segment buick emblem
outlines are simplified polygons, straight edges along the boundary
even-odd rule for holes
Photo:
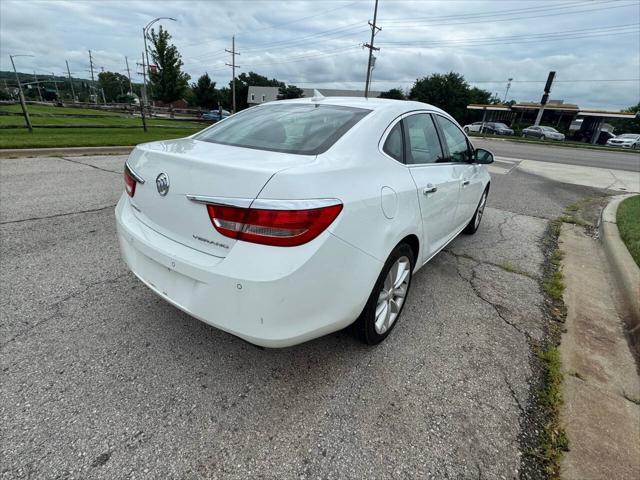
[[[167,175],[163,172],[158,175],[156,179],[156,184],[158,193],[162,196],[166,196],[167,192],[168,194],[170,184],[169,183],[169,179]]]

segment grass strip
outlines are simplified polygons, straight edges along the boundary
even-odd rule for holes
[[[640,194],[623,200],[618,207],[616,216],[616,220],[621,237],[636,264],[640,267]]]
[[[0,129],[0,149],[19,148],[77,147],[92,146],[129,146],[152,141],[174,139],[188,136],[197,132],[202,128],[169,128],[155,127],[146,132],[141,129],[113,128],[75,128],[53,129],[34,129],[32,134],[26,129]]]

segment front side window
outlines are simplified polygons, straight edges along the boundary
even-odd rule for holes
[[[467,163],[471,161],[471,155],[469,145],[466,137],[462,131],[450,120],[442,116],[438,116],[438,121],[444,136],[444,140],[448,148],[451,162],[462,163]]]
[[[218,123],[194,136],[196,140],[233,146],[263,150],[306,155],[317,155],[326,151],[351,128],[372,110],[334,105],[302,104],[280,104],[276,102],[260,107],[253,107],[228,118],[223,122]]]
[[[388,155],[400,162],[404,162],[404,145],[402,127],[402,122],[397,122],[388,135],[383,148],[383,151]]]
[[[416,114],[407,117],[403,120],[405,127],[405,139],[407,147],[406,164],[420,164],[442,162],[444,158],[436,128],[431,115],[429,114]]]

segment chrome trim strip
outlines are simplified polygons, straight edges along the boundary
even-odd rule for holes
[[[214,204],[224,206],[233,206],[243,208],[248,208],[254,200],[252,199],[243,198],[223,197],[218,197],[201,195],[187,194],[186,198],[194,202],[208,204]]]
[[[186,197],[190,200],[199,203],[220,205],[223,206],[233,206],[243,208],[252,208],[276,210],[303,210],[319,208],[341,204],[343,203],[338,199],[332,198],[308,199],[293,199],[289,200],[275,199],[255,199],[227,197],[219,197],[199,195],[187,194]]]
[[[288,200],[272,199],[259,199],[261,198],[255,200],[251,205],[252,208],[276,210],[304,210],[320,208],[336,205],[341,205],[342,203],[339,199],[331,198],[307,199],[303,199],[299,200],[295,199]]]
[[[131,175],[137,183],[144,184],[145,180],[127,163],[129,162],[125,162],[125,166],[129,171]]]

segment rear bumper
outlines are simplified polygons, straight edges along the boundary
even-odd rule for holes
[[[270,247],[238,241],[225,258],[215,257],[178,243],[156,232],[140,222],[133,214],[128,198],[125,193],[116,207],[118,238],[123,259],[134,274],[153,291],[181,310],[213,326],[261,346],[270,347],[284,347],[294,345],[342,329],[354,321],[361,312],[382,267],[380,262],[326,231],[308,244],[291,248]]]

